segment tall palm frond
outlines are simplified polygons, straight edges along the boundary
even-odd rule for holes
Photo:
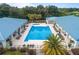
[[[57,35],[55,36],[56,35],[51,35],[50,38],[49,36],[47,41],[44,41],[44,43],[42,47],[42,51],[47,55],[61,55],[65,54],[66,50],[62,44],[61,45],[61,40]]]

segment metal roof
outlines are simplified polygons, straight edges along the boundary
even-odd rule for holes
[[[10,18],[4,17],[5,18],[0,18],[0,41],[4,41],[6,39],[12,34],[13,34],[14,30],[15,32],[16,30],[27,22],[27,20],[14,18]]]

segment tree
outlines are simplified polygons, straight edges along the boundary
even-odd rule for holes
[[[38,14],[41,14],[44,18],[45,11],[44,13],[45,8],[41,5],[39,5],[38,4],[37,9]]]
[[[37,20],[42,18],[41,14],[28,14],[29,19],[32,20]]]
[[[8,17],[9,15],[9,10],[10,6],[7,4],[4,3],[0,5],[0,17],[6,17],[4,16]]]
[[[0,17],[9,17],[20,18],[27,19],[28,18],[28,14],[35,14],[41,15],[42,18],[40,19],[45,19],[46,17],[55,16],[62,16],[71,15],[75,15],[79,16],[79,14],[77,13],[76,14],[72,12],[74,12],[79,12],[79,8],[59,8],[55,6],[51,5],[52,6],[48,6],[38,5],[37,7],[31,6],[26,6],[22,8],[13,7],[7,4],[3,3],[1,4],[0,5]],[[39,18],[38,16],[37,18]],[[35,15],[35,16],[36,16],[37,15]]]
[[[18,13],[18,8],[16,7],[11,7],[10,10],[9,16],[12,17],[17,18],[19,16]]]
[[[42,47],[42,51],[47,55],[61,55],[65,54],[66,50],[62,44],[61,45],[61,41],[59,37],[56,36],[58,35],[54,36],[56,35],[51,35],[46,42],[45,40],[44,43]]]
[[[49,16],[58,16],[59,15],[59,11],[57,7],[55,6],[48,6],[48,10]]]

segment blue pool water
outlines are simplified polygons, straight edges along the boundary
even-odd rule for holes
[[[59,25],[67,32],[77,41],[79,41],[79,17],[73,16],[65,16],[61,17],[57,17],[53,18],[54,17],[49,17],[50,20],[55,20],[58,25]]]
[[[32,40],[46,40],[52,33],[49,27],[50,26],[32,26],[25,40],[25,41]]]

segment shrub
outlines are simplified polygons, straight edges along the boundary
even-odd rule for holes
[[[20,52],[25,52],[29,50],[26,48],[22,48],[21,47]]]
[[[7,49],[10,51],[14,51],[18,50],[14,47],[9,48],[11,49]]]
[[[28,54],[31,55],[36,55],[36,50],[34,49],[29,49]]]
[[[4,48],[0,48],[0,55],[4,54],[5,52]]]

